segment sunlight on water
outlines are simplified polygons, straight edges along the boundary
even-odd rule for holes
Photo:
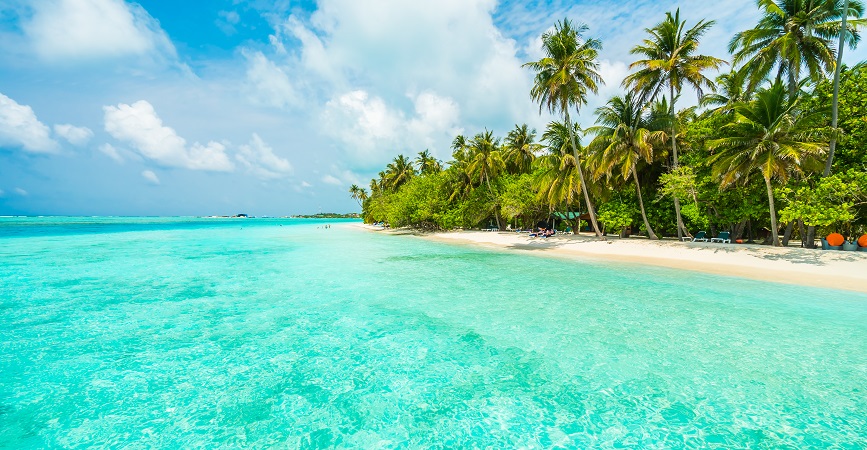
[[[416,238],[380,235],[333,222],[271,220],[2,218],[0,230],[0,448],[90,447],[256,447],[323,448],[335,447],[620,448],[867,448],[867,299],[866,295],[775,284],[648,267],[571,262],[433,243]]]

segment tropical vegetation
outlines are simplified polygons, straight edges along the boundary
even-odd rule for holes
[[[679,10],[665,14],[658,24],[645,30],[647,37],[631,49],[636,58],[624,80],[602,80],[599,58],[602,42],[587,35],[588,27],[563,19],[542,35],[542,58],[523,65],[534,77],[529,97],[555,118],[540,131],[520,123],[500,138],[491,129],[454,137],[449,161],[438,161],[428,149],[413,158],[400,154],[370,183],[369,190],[352,185],[349,195],[360,203],[364,220],[425,229],[480,228],[529,228],[541,224],[604,235],[689,236],[699,230],[731,233],[732,239],[786,246],[795,237],[812,247],[814,230],[821,234],[836,231],[854,238],[867,230],[867,69],[860,64],[844,68],[841,52],[858,44],[864,7],[861,0],[756,0],[761,16],[755,26],[731,37],[728,60],[702,53],[701,40],[716,24],[711,20],[686,21]],[[624,89],[594,111],[583,110],[590,97],[605,83]],[[682,107],[684,91],[698,95],[697,106]],[[594,125],[582,130],[577,119]]]

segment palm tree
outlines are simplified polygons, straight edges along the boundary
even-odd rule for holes
[[[591,127],[588,132],[596,136],[589,146],[593,163],[597,169],[595,175],[597,179],[603,175],[610,176],[616,169],[620,178],[626,181],[632,176],[636,186],[641,214],[650,239],[658,239],[649,222],[645,211],[638,174],[637,167],[642,161],[653,164],[655,148],[663,147],[667,135],[661,131],[650,131],[644,109],[633,94],[628,94],[624,97],[615,96],[604,106],[596,110],[598,126]]]
[[[387,165],[383,180],[386,187],[394,191],[414,177],[416,173],[409,159],[401,154],[396,157],[392,162]]]
[[[366,190],[362,188],[355,184],[352,184],[349,190],[350,197],[354,199],[358,202],[359,206],[362,206],[363,201],[367,199],[368,197]]]
[[[453,151],[452,156],[452,161],[449,162],[450,168],[455,170],[449,170],[450,176],[447,183],[451,192],[449,198],[450,202],[454,201],[459,198],[465,198],[472,189],[472,179],[468,173],[467,168],[470,156],[469,143],[464,135],[457,135],[454,139],[451,147]]]
[[[487,186],[490,195],[494,196],[494,192],[491,185],[490,179],[506,167],[499,149],[499,140],[494,137],[492,131],[487,130],[483,133],[478,134],[469,142],[469,147],[472,157],[466,169],[468,174],[472,178],[477,178]],[[494,203],[494,213],[498,228],[502,230],[498,209],[498,204]]]
[[[664,87],[668,86],[670,105],[670,117],[675,118],[675,102],[684,85],[690,85],[702,97],[704,87],[715,90],[713,82],[702,73],[711,70],[716,70],[726,62],[714,57],[696,54],[701,38],[716,22],[702,20],[688,30],[684,31],[686,23],[680,20],[679,9],[674,14],[667,12],[665,20],[653,27],[645,30],[650,36],[631,50],[632,54],[640,55],[644,58],[631,64],[629,69],[639,69],[624,79],[624,86],[631,86],[634,92],[649,100],[654,99]],[[674,197],[678,237],[682,238],[684,234],[690,235],[682,221],[679,199]],[[679,166],[676,138],[676,134],[673,129],[670,134],[673,166],[675,170]],[[672,127],[676,123],[672,119]]]
[[[572,124],[571,133],[564,122],[554,122],[548,124],[546,130],[541,139],[546,143],[547,153],[537,159],[539,171],[535,173],[535,183],[538,190],[538,198],[550,205],[551,210],[564,205],[567,209],[572,205],[577,204],[585,187],[580,173],[579,160],[574,157],[577,152],[573,152],[570,145],[571,137],[582,132],[576,124]]]
[[[762,16],[755,28],[737,33],[729,43],[729,50],[733,55],[733,64],[743,64],[749,75],[749,90],[754,89],[777,68],[776,78],[781,81],[783,74],[787,76],[789,95],[794,97],[800,81],[802,69],[806,69],[812,81],[818,81],[835,67],[833,37],[843,37],[851,47],[858,42],[856,27],[864,24],[860,19],[853,20],[844,34],[840,18],[849,16],[860,17],[864,7],[860,0],[847,1],[845,7],[840,6],[840,0],[756,0]]]
[[[532,164],[536,157],[536,153],[540,146],[535,142],[536,131],[528,129],[528,124],[519,125],[516,124],[514,129],[507,134],[504,145],[504,157],[509,167],[516,173],[528,173],[531,169]]]
[[[746,70],[733,70],[729,73],[719,75],[716,79],[716,85],[720,91],[706,94],[699,100],[699,105],[703,107],[713,106],[714,108],[708,110],[712,113],[730,114],[733,111],[736,104],[750,100],[751,94],[746,85],[748,73]]]
[[[433,157],[427,149],[419,153],[415,161],[416,165],[417,163],[419,174],[428,175],[438,173],[442,170],[442,167],[440,161]]]
[[[865,24],[860,18],[865,7],[860,0],[844,0],[841,6],[839,0],[758,0],[758,5],[762,12],[762,17],[755,28],[736,34],[728,46],[736,64],[743,63],[751,73],[751,86],[755,86],[777,67],[777,79],[781,79],[784,73],[788,76],[789,96],[795,96],[802,68],[806,68],[812,81],[819,81],[825,73],[834,68],[836,86],[839,80],[838,70],[841,62],[844,41],[853,49],[859,39],[857,28]],[[836,142],[836,135],[832,134],[825,174],[829,174]],[[810,226],[806,235],[807,246],[812,247],[815,228]],[[835,114],[837,98],[836,91],[832,101],[832,126],[836,127]],[[839,39],[836,64],[834,60],[834,50],[832,40],[835,36]],[[846,25],[849,16],[856,18]]]
[[[582,191],[594,231],[599,238],[604,238],[598,226],[595,212],[586,187],[577,146],[569,113],[570,108],[575,107],[577,111],[580,106],[586,104],[588,93],[598,93],[598,84],[604,83],[598,72],[597,54],[601,48],[601,42],[595,39],[585,39],[581,36],[588,29],[584,24],[575,28],[567,18],[556,24],[553,31],[543,33],[542,40],[545,56],[538,61],[525,63],[523,67],[530,67],[536,72],[531,97],[540,104],[540,115],[543,107],[552,113],[563,113],[565,126],[569,133],[573,156]]]
[[[755,100],[735,106],[736,120],[723,128],[729,137],[708,142],[709,149],[716,152],[709,160],[715,175],[720,178],[722,187],[739,182],[747,183],[752,172],[760,172],[766,185],[770,211],[773,245],[780,246],[772,185],[773,178],[785,183],[791,174],[803,172],[805,168],[820,166],[816,158],[827,149],[812,122],[812,115],[798,110],[799,99],[788,95],[787,88],[779,80],[768,88],[757,91]]]
[[[840,73],[842,66],[842,58],[844,47],[844,40],[848,39],[851,47],[854,47],[858,40],[859,36],[853,32],[838,32],[839,38],[837,57],[834,73],[833,83],[832,106],[832,121],[831,125],[832,129],[836,130],[838,123],[838,107],[839,93]],[[855,11],[850,10],[850,0],[844,0],[844,4],[842,10],[848,13],[841,14],[841,23],[840,30],[850,30],[847,24],[848,17],[852,12],[856,13],[858,18],[863,12],[863,6],[859,4],[855,4]],[[823,174],[824,177],[829,177],[836,147],[836,140],[837,134],[833,133],[830,140],[828,156]],[[857,10],[860,5],[862,10]]]

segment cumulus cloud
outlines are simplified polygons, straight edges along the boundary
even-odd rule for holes
[[[54,132],[59,136],[65,139],[72,144],[78,146],[84,146],[93,136],[93,131],[86,127],[77,127],[70,124],[56,124],[54,127]]]
[[[104,143],[98,147],[99,151],[115,161],[119,163],[124,163],[124,158],[120,154],[117,148],[108,143]]]
[[[281,108],[296,105],[299,101],[297,94],[287,74],[261,52],[244,52],[247,62],[246,82],[245,88],[250,100],[254,103]]]
[[[492,12],[498,7],[495,0],[444,0],[437,2],[322,0],[317,3],[318,9],[308,17],[296,14],[279,24],[270,39],[274,51],[271,58],[248,52],[248,70],[255,75],[270,73],[277,83],[252,83],[248,74],[248,87],[262,97],[285,106],[289,87],[293,87],[294,99],[311,108],[321,109],[322,133],[336,140],[356,168],[369,169],[382,163],[397,151],[418,151],[428,148],[438,157],[445,157],[455,133],[462,131],[458,124],[475,131],[488,127],[503,134],[516,123],[528,122],[535,127],[543,126],[547,118],[540,119],[529,97],[532,75],[520,67],[524,60],[518,57],[519,49],[514,40],[503,35],[493,23]]]
[[[145,170],[141,172],[142,177],[152,184],[156,185],[160,185],[160,181],[158,177],[153,171],[149,170]]]
[[[23,196],[28,196],[29,194],[27,191],[22,188],[18,187],[17,186],[14,190],[18,195]]]
[[[289,161],[276,155],[272,147],[263,141],[259,135],[254,133],[251,140],[248,144],[239,146],[239,152],[234,156],[243,166],[247,167],[248,171],[258,177],[264,179],[275,179],[283,177],[292,173],[293,168]]]
[[[406,148],[429,148],[447,142],[461,129],[457,126],[461,108],[453,99],[440,96],[432,92],[424,92],[414,96],[409,96],[414,106],[414,114],[409,117],[400,109],[389,107],[381,97],[373,96],[363,90],[356,90],[336,97],[327,103],[323,116],[324,130],[342,141],[353,161],[363,164],[377,164],[397,151]]]
[[[218,18],[214,23],[222,32],[228,36],[231,36],[237,33],[237,29],[235,27],[240,21],[240,17],[238,13],[234,11],[218,11]]]
[[[128,143],[144,157],[168,167],[177,167],[196,170],[229,172],[233,170],[234,166],[227,155],[225,145],[212,141],[204,145],[197,142],[188,147],[185,139],[177,135],[174,129],[163,125],[162,121],[149,102],[142,100],[129,105],[104,106],[105,118],[105,130],[114,138]]]
[[[50,137],[50,129],[44,124],[38,120],[32,108],[26,105],[21,105],[12,99],[0,93],[0,146],[19,147],[31,153],[56,153],[59,149],[58,143]]]
[[[129,4],[121,0],[43,0],[33,3],[33,15],[29,22],[23,24],[23,28],[37,55],[45,61],[81,60],[153,54],[175,55],[175,49],[157,22],[139,4]]]
[[[341,180],[331,175],[324,175],[326,176],[322,177],[322,182],[333,185],[340,186],[344,184]]]

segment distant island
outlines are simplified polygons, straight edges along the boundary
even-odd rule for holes
[[[280,216],[280,218],[294,218],[317,219],[360,219],[361,217],[359,213],[316,213],[318,214],[304,215],[298,215]],[[253,218],[275,218],[270,216],[253,216],[241,213],[242,214],[228,215],[224,215],[202,216],[206,218],[240,218],[244,219]]]
[[[306,215],[293,215],[289,217],[294,218],[319,219],[357,219],[361,217],[359,213],[346,213],[342,214],[338,213],[316,213],[318,214]]]

